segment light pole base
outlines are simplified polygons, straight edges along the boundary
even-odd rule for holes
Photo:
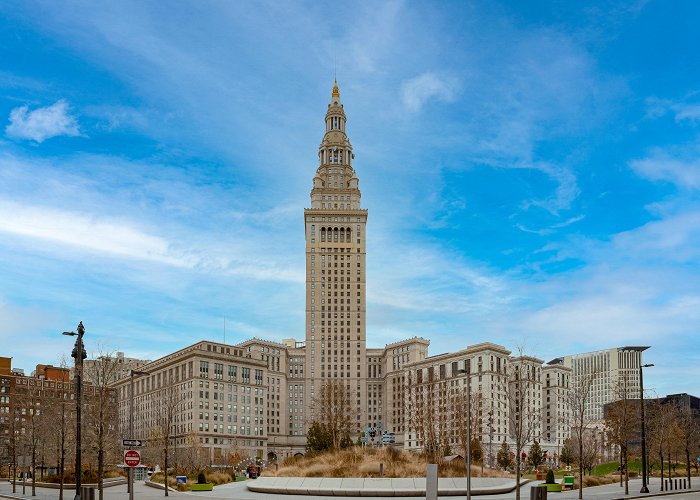
[[[647,486],[645,485],[641,487],[640,493],[649,493],[649,490]]]

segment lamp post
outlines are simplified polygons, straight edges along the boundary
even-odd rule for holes
[[[75,465],[75,475],[76,479],[74,500],[80,500],[81,496],[81,478],[82,474],[81,467],[81,409],[82,381],[83,361],[87,356],[83,343],[84,327],[81,320],[77,328],[77,334],[74,332],[63,332],[63,335],[74,336],[78,335],[71,355],[75,360],[75,369],[74,382],[76,393],[76,442]]]
[[[640,393],[640,404],[641,426],[641,436],[642,470],[642,474],[643,484],[640,493],[649,493],[647,472],[646,451],[645,421],[644,404],[643,379],[643,368],[655,366],[652,364],[647,364],[641,365],[640,363],[639,371]]]
[[[471,359],[465,361],[465,367],[467,368],[457,371],[461,374],[466,374],[467,388],[467,430],[466,455],[465,459],[466,465],[466,474],[467,488],[466,499],[471,500],[471,381]]]
[[[134,415],[134,380],[135,376],[149,375],[149,372],[135,370],[131,370],[130,375],[130,406],[129,429],[129,435],[128,439],[134,439],[133,419]],[[133,468],[129,467],[128,472],[128,484],[129,500],[134,500],[133,482],[134,482]]]

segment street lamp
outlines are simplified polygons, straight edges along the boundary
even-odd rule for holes
[[[465,369],[458,370],[458,373],[462,374],[466,374],[467,388],[467,427],[466,458],[465,456],[466,468],[467,491],[466,496],[467,500],[471,500],[471,381],[471,361],[470,359],[465,361]]]
[[[74,332],[63,332],[63,335],[74,336],[78,335],[71,355],[75,360],[75,368],[74,381],[76,393],[76,442],[75,465],[75,475],[76,479],[74,500],[80,500],[81,496],[81,479],[82,473],[81,466],[81,405],[83,360],[88,357],[83,344],[84,327],[81,320],[77,328],[77,334]]]
[[[150,373],[148,372],[136,370],[131,370],[130,375],[130,406],[129,429],[129,435],[128,439],[134,440],[133,418],[134,416],[134,380],[135,376],[141,376],[150,375]],[[129,500],[134,500],[133,483],[134,478],[133,473],[133,468],[129,467],[128,472],[128,484]]]
[[[641,424],[641,432],[642,474],[643,484],[640,493],[649,493],[647,472],[646,453],[645,419],[644,406],[643,377],[643,368],[651,367],[655,364],[647,364],[641,365],[640,363],[639,371],[640,393],[640,402]]]

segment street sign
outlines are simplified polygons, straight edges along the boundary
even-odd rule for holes
[[[142,440],[134,439],[123,439],[123,446],[128,447],[139,447],[144,446],[144,442]]]
[[[124,462],[126,466],[131,467],[138,467],[141,463],[141,456],[139,450],[124,450]]]

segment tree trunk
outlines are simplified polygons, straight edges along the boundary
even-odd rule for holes
[[[670,450],[667,457],[668,469],[668,475],[669,481],[671,480],[672,476],[672,472],[671,455]]]
[[[619,469],[620,475],[620,487],[623,487],[623,466],[624,468],[623,456],[622,447],[620,447],[620,465]]]
[[[164,496],[169,496],[168,487],[168,438],[166,435],[166,440],[164,458]]]
[[[583,498],[582,490],[583,480],[583,434],[579,438],[579,491],[578,498],[581,499]]]
[[[36,445],[35,443],[32,447],[31,469],[32,473],[32,496],[36,496]],[[33,440],[35,436],[32,436]]]
[[[691,481],[690,466],[691,468],[690,461],[690,452],[688,447],[685,448],[686,456],[686,461],[687,465],[686,469],[687,475],[688,487],[690,490],[691,486]]]
[[[625,495],[629,495],[629,480],[628,459],[629,461],[627,446],[625,446],[624,449],[624,458],[625,464],[624,468],[625,480]]]
[[[516,500],[520,500],[520,477],[521,473],[520,466],[521,451],[519,450],[517,451],[516,460]]]
[[[98,478],[98,482],[99,500],[103,500],[104,494],[103,485],[104,463],[104,438],[103,409],[104,404],[100,403],[98,430],[98,468],[97,472]]]
[[[65,476],[65,403],[62,403],[61,412],[61,419],[60,442],[60,461],[59,465],[60,475],[59,500],[63,500],[64,486]]]
[[[662,450],[660,448],[660,466],[661,476],[660,474],[661,482],[661,491],[664,491],[664,458]]]

